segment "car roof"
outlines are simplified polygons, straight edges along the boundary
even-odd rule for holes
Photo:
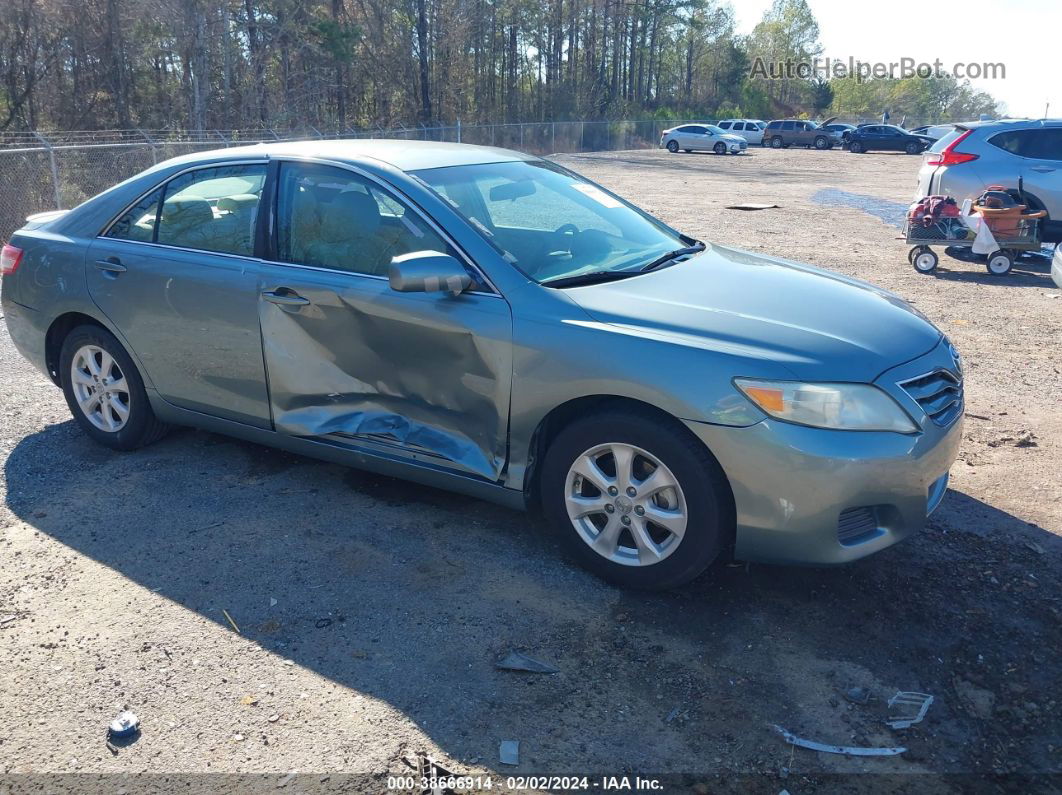
[[[1007,119],[976,121],[971,122],[955,123],[951,126],[961,129],[977,129],[989,127],[1057,127],[1062,126],[1062,119],[1013,119],[1009,118]]]
[[[330,139],[264,143],[193,153],[166,162],[170,164],[186,163],[190,164],[224,158],[238,159],[261,156],[272,157],[313,157],[354,162],[370,160],[386,163],[402,171],[409,171],[459,165],[536,160],[534,156],[502,148],[444,142],[391,139]]]

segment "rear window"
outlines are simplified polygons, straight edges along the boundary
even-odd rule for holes
[[[928,151],[934,153],[938,153],[942,151],[963,134],[967,130],[955,128],[940,138],[932,145]]]
[[[725,121],[724,122],[720,122],[718,126],[723,129],[725,130],[730,129],[731,126],[731,122]]]
[[[772,121],[767,125],[766,129],[773,129],[771,130],[777,129],[781,126],[781,122],[776,121]]]

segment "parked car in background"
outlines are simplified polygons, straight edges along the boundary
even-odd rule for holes
[[[1051,276],[1056,286],[1062,289],[1062,247],[1056,246],[1052,257]]]
[[[787,148],[794,145],[826,150],[842,143],[842,131],[828,130],[825,126],[833,122],[832,118],[827,120],[820,125],[813,121],[801,120],[774,120],[769,122],[764,132],[764,141],[773,148]]]
[[[729,133],[714,124],[689,124],[662,131],[659,146],[673,153],[683,150],[688,153],[695,151],[712,151],[719,155],[745,153],[749,143],[740,135]]]
[[[920,154],[932,145],[933,139],[926,136],[915,135],[895,125],[878,125],[873,124],[858,128],[850,133],[848,145],[849,151],[853,153],[862,153],[872,151],[901,151],[913,155]]]
[[[926,195],[945,194],[954,197],[960,204],[967,198],[977,198],[988,186],[999,185],[1006,189],[1017,189],[1020,177],[1026,201],[1032,211],[1046,211],[1047,215],[1042,222],[1043,237],[1046,242],[1062,242],[1062,119],[1045,120],[1005,120],[954,124],[952,131],[934,143],[924,157],[918,177],[918,198]]]
[[[14,346],[60,388],[81,431],[105,447],[130,451],[159,439],[170,424],[193,426],[519,507],[540,506],[561,542],[590,569],[622,585],[663,589],[691,580],[727,550],[742,559],[825,564],[851,561],[881,550],[920,529],[942,499],[963,433],[963,374],[957,352],[939,330],[901,298],[863,282],[794,262],[693,240],[568,169],[526,154],[488,147],[404,140],[316,140],[229,148],[167,160],[70,210],[32,219],[0,252],[3,314]],[[79,445],[88,466],[107,468]],[[411,484],[412,499],[435,499]]]
[[[766,123],[758,120],[740,119],[728,119],[719,122],[717,126],[726,132],[742,137],[750,145],[761,145],[763,140],[763,133]]]
[[[909,133],[924,136],[937,140],[953,130],[955,125],[953,124],[940,124],[936,125],[924,125],[910,130]]]
[[[822,129],[826,130],[832,133],[840,132],[841,136],[841,142],[842,146],[847,146],[851,132],[858,128],[854,125],[845,123],[834,123],[822,125]]]

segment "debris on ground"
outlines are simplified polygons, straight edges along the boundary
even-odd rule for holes
[[[890,710],[897,713],[886,720],[886,724],[892,729],[905,729],[922,721],[934,700],[933,696],[928,694],[906,691],[899,691],[887,702]]]
[[[753,211],[777,208],[780,206],[776,204],[764,203],[743,203],[739,204],[726,206],[725,209],[749,211]]]
[[[108,737],[114,739],[128,738],[134,735],[139,731],[140,721],[137,715],[127,710],[119,713],[117,717],[108,725]]]
[[[675,706],[669,713],[665,719],[665,722],[669,723],[678,718],[684,718],[688,717],[689,711],[683,709],[679,706]]]
[[[519,764],[519,741],[513,740],[505,740],[500,743],[499,752],[500,763],[514,766]]]
[[[867,705],[873,696],[871,692],[868,688],[858,686],[847,689],[843,694],[846,700],[852,703],[860,705]]]
[[[1026,431],[1021,433],[1014,442],[1014,447],[1038,447],[1035,434],[1030,431]]]
[[[222,612],[234,630],[237,634],[241,634],[239,628],[229,613],[224,609],[222,609]]]
[[[495,663],[496,669],[540,673],[558,673],[559,669],[547,663],[532,658],[513,649],[505,657]]]
[[[334,621],[330,618],[324,617],[316,620],[315,625],[316,628],[325,628],[331,625]]]
[[[789,744],[815,751],[852,756],[892,756],[904,753],[907,749],[903,747],[864,747],[829,745],[798,737],[780,726],[772,724],[771,727],[780,734]]]

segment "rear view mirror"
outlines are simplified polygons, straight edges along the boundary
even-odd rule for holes
[[[529,179],[524,179],[505,183],[492,187],[489,192],[489,197],[492,202],[511,201],[534,194],[536,190],[535,184]]]
[[[401,292],[435,292],[446,291],[456,296],[472,286],[473,281],[461,263],[453,256],[433,251],[419,251],[397,256],[392,259],[389,269],[389,284],[391,289]]]

